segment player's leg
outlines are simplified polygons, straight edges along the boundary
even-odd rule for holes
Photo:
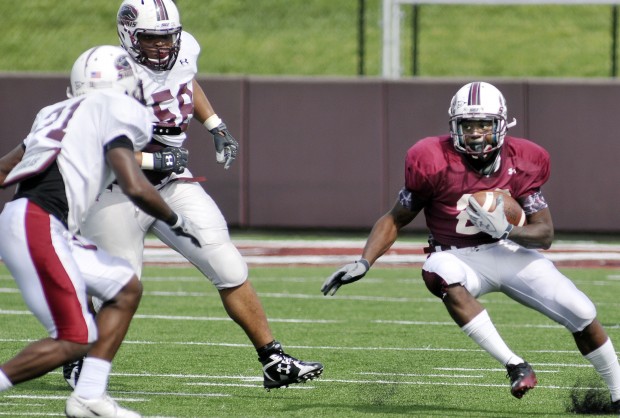
[[[72,259],[66,236],[66,229],[58,220],[37,206],[30,203],[24,198],[8,203],[0,216],[0,228],[3,232],[3,238],[0,242],[0,253],[5,264],[13,276],[28,307],[47,330],[51,338],[46,338],[32,343],[10,360],[0,366],[0,390],[6,390],[12,385],[38,377],[58,367],[64,362],[83,356],[97,336],[96,324],[88,311],[84,284],[81,280],[78,269]]]
[[[153,233],[169,246],[177,251],[193,264],[215,285],[219,292],[226,311],[233,320],[242,327],[256,348],[263,347],[274,339],[268,324],[267,318],[259,299],[247,278],[248,274],[247,266],[241,255],[230,239],[226,222],[215,202],[204,191],[198,183],[178,183],[167,185],[161,193],[173,210],[191,220],[199,229],[206,244],[201,248],[195,247],[188,238],[176,236],[164,222],[154,222],[152,229]]]
[[[104,301],[96,316],[99,338],[92,346],[83,362],[79,378],[74,391],[67,402],[66,410],[68,416],[81,416],[87,411],[96,411],[98,415],[105,416],[112,411],[122,411],[122,416],[135,417],[139,415],[132,411],[120,407],[106,393],[108,380],[114,358],[128,330],[130,323],[139,304],[142,292],[142,285],[128,262],[120,258],[111,256],[101,249],[96,248],[84,239],[78,237],[72,241],[72,252],[85,282],[88,293]]]
[[[308,380],[320,375],[323,369],[321,363],[301,361],[287,355],[273,336],[263,307],[253,287],[247,278],[248,274],[247,266],[241,255],[230,239],[226,222],[215,202],[206,193],[199,184],[177,182],[166,186],[161,192],[163,197],[174,210],[198,225],[202,237],[207,244],[200,249],[193,245],[188,238],[175,235],[165,223],[158,221],[153,224],[152,231],[166,244],[180,253],[199,269],[217,288],[224,306],[228,314],[244,331],[256,349],[263,366],[266,387],[273,388]],[[272,370],[283,370],[283,373],[273,373]]]
[[[131,264],[137,276],[141,277],[144,247],[144,239],[153,219],[138,209],[122,192],[119,186],[113,185],[111,190],[107,189],[101,194],[96,203],[88,212],[80,231],[82,236],[92,241],[99,247],[103,249],[109,254],[125,259]]]
[[[483,283],[476,271],[452,252],[432,253],[423,266],[422,275],[428,289],[436,296],[440,297],[449,313],[461,330],[506,368],[511,382],[511,392],[515,397],[520,398],[537,384],[536,376],[529,364],[511,350],[504,341],[493,324],[487,312],[475,297],[492,290],[487,283]]]
[[[542,313],[551,319],[563,325],[572,333],[579,351],[593,366],[606,383],[610,391],[612,401],[620,403],[620,365],[613,345],[606,332],[596,317],[596,308],[590,299],[575,286],[573,282],[556,269],[554,264],[537,252],[523,249],[520,253],[520,258],[513,257],[501,265],[509,271],[519,268],[518,274],[505,278],[505,293],[512,298],[529,307]],[[521,263],[511,267],[510,262]]]
[[[103,303],[96,316],[99,338],[87,355],[109,361],[113,359],[124,338],[134,314],[138,307],[142,293],[142,286],[129,263],[125,260],[111,255],[99,248],[93,250],[85,239],[80,238],[73,241],[73,253],[86,284],[88,294],[101,299]]]
[[[122,192],[118,185],[113,185],[108,189],[104,190],[96,202],[89,210],[80,231],[81,235],[94,242],[100,248],[111,254],[129,261],[139,278],[141,274],[144,246],[144,239],[148,228],[154,219],[138,210],[135,206]],[[84,359],[78,359],[63,365],[63,376],[70,387],[74,389],[80,375]],[[102,304],[102,300],[93,296],[92,301],[94,312],[98,312]]]

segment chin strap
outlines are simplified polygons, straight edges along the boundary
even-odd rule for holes
[[[506,129],[512,128],[513,127],[517,125],[517,121],[516,118],[512,118],[514,119],[509,123],[506,125]]]
[[[490,164],[486,165],[480,172],[484,175],[487,176],[499,170],[501,163],[501,157],[498,151],[498,154],[494,161]]]
[[[495,158],[485,164],[481,164],[481,162],[479,159],[475,159],[470,156],[466,154],[464,156],[465,160],[472,169],[484,176],[488,176],[497,171],[498,171],[501,165],[501,156],[499,150],[497,150],[497,154]]]

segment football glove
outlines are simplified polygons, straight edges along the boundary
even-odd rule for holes
[[[350,263],[344,266],[330,276],[322,285],[321,290],[325,296],[329,294],[333,296],[336,293],[340,286],[352,283],[363,278],[370,268],[369,262],[362,258],[354,263]]]
[[[200,248],[206,244],[199,231],[197,226],[192,222],[188,219],[177,213],[177,219],[175,223],[169,226],[176,235],[181,236],[188,237],[195,246]]]
[[[160,172],[172,172],[179,174],[183,173],[188,163],[188,150],[180,147],[166,147],[157,152],[153,153],[153,170]]]
[[[506,239],[514,227],[513,225],[508,222],[504,210],[504,201],[502,196],[499,196],[496,201],[496,208],[491,212],[486,210],[472,197],[469,198],[469,206],[465,209],[471,221],[480,231],[488,234],[492,237],[498,239]]]
[[[235,159],[236,159],[239,145],[235,139],[229,132],[224,122],[222,122],[214,128],[209,130],[214,137],[214,142],[216,153],[216,161],[221,164],[224,164],[224,169],[228,169],[232,164]]]

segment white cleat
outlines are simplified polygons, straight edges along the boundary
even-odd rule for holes
[[[140,414],[134,411],[120,407],[113,399],[106,394],[103,397],[94,399],[85,399],[74,394],[72,394],[68,399],[66,403],[65,413],[68,418],[141,418]]]

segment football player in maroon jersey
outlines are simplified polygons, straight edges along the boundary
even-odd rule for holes
[[[542,147],[525,139],[507,136],[506,131],[517,122],[508,122],[505,98],[495,86],[483,82],[474,82],[461,87],[453,98],[449,109],[450,121],[450,135],[423,138],[409,149],[406,157],[405,182],[392,209],[376,222],[364,247],[361,259],[338,270],[326,280],[321,289],[324,295],[334,294],[341,286],[361,279],[376,260],[390,248],[397,238],[399,230],[412,221],[423,209],[430,232],[428,257],[423,266],[422,276],[428,290],[442,300],[452,318],[465,334],[507,368],[512,394],[519,399],[537,384],[537,378],[531,366],[507,346],[497,331],[485,309],[476,298],[490,292],[502,292],[514,300],[543,314],[567,328],[573,335],[579,351],[594,367],[610,388],[612,404],[606,406],[620,410],[620,367],[612,342],[596,317],[595,304],[536,249],[549,249],[554,233],[550,210],[540,188],[549,178],[549,155]],[[470,197],[473,192],[490,189],[504,191],[519,201],[527,216],[527,225],[514,226],[507,222],[500,197],[496,211],[488,212]]]

